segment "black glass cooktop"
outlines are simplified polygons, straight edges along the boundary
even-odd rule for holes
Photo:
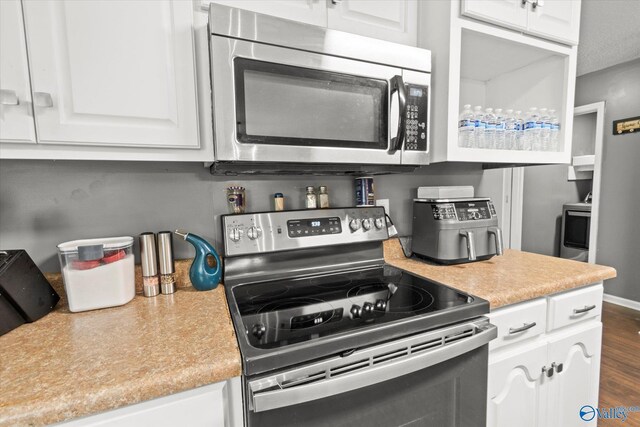
[[[381,267],[340,274],[325,274],[317,276],[237,286],[233,288],[233,295],[250,345],[257,348],[270,349],[350,331],[424,315],[449,308],[468,304],[472,298],[451,288],[420,278],[386,265]]]

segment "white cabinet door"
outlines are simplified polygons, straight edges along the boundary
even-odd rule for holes
[[[0,5],[0,50],[2,57],[0,61],[0,140],[4,142],[36,142],[31,99],[31,91],[29,83],[29,74],[23,20],[22,8],[20,0],[1,0]]]
[[[142,426],[165,427],[183,426],[196,427],[243,427],[242,406],[242,398],[240,386],[240,377],[236,377],[229,380],[207,385],[194,389],[109,411],[98,414],[61,423],[57,426],[70,427],[137,427]]]
[[[577,331],[575,329],[566,334],[555,336],[549,340],[548,349],[548,363],[555,363],[555,372],[546,386],[549,390],[548,408],[546,425],[550,427],[566,427],[597,426],[597,414],[591,412],[590,408],[584,408],[585,414],[581,417],[581,409],[586,406],[597,409],[601,346],[602,324],[598,322],[590,322]]]
[[[463,15],[504,26],[525,31],[527,27],[527,13],[528,5],[520,0],[462,0],[461,5],[461,13]]]
[[[327,23],[327,10],[325,0],[272,0],[268,1],[262,0],[203,0],[201,3],[203,7],[208,7],[208,3],[216,3],[278,17],[305,23],[326,27]]]
[[[489,355],[487,427],[544,427],[543,420],[544,390],[541,380],[541,370],[545,363],[547,351],[546,342],[528,346],[519,346],[517,351],[501,357],[497,360],[493,354]]]
[[[528,32],[532,34],[576,45],[578,44],[579,36],[581,1],[573,0],[538,0],[538,6],[531,9],[528,21]]]
[[[334,29],[409,45],[417,46],[417,0],[348,0],[334,1],[330,0],[328,12],[328,28]]]
[[[193,6],[191,2],[177,0],[165,1],[72,1],[24,1],[25,22],[31,65],[37,131],[40,143],[120,146],[198,148],[197,101],[194,61],[193,22]]]

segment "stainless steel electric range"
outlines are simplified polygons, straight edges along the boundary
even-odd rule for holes
[[[487,301],[394,268],[384,263],[382,242],[388,238],[383,207],[272,212],[222,216],[225,251],[224,279],[227,297],[243,360],[244,423],[249,426],[426,426],[480,426],[485,424],[488,342],[496,336],[496,330],[483,315],[490,311]]]

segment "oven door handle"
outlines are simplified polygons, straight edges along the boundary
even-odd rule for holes
[[[497,336],[497,327],[488,323],[485,327],[472,336],[460,339],[451,343],[399,359],[357,370],[347,374],[325,378],[307,384],[273,390],[271,386],[269,391],[259,391],[261,384],[269,383],[274,385],[272,378],[254,380],[249,382],[250,408],[254,412],[262,412],[312,401],[347,392],[380,383],[430,367],[464,354],[485,345]]]
[[[388,152],[390,154],[394,154],[397,150],[401,149],[405,138],[406,116],[406,89],[401,75],[397,75],[390,79],[391,87],[391,97],[397,90],[399,103],[399,111],[398,128],[396,136],[391,139],[391,141]]]

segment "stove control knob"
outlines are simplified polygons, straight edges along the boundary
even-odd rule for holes
[[[386,311],[387,303],[388,302],[382,299],[378,299],[375,303],[375,310],[378,311]]]
[[[229,234],[229,237],[233,242],[237,242],[241,239],[242,235],[242,230],[238,227],[234,227]]]
[[[351,230],[355,232],[356,231],[360,229],[361,225],[360,220],[358,219],[352,219],[349,224]]]
[[[253,325],[251,332],[253,336],[257,338],[259,340],[262,338],[266,331],[266,327],[262,324],[257,324]]]
[[[367,231],[371,229],[372,225],[371,219],[370,219],[367,218],[362,220],[362,226],[365,231]]]
[[[362,308],[359,306],[355,304],[351,307],[350,311],[352,320],[353,319],[358,319],[361,317],[362,313]]]
[[[369,315],[373,312],[374,306],[372,303],[368,302],[367,302],[363,304],[362,310],[362,314],[365,315]]]
[[[248,235],[249,239],[254,240],[261,236],[261,230],[260,228],[255,226],[251,226],[248,230],[247,233],[247,237]]]
[[[375,227],[378,229],[382,229],[384,225],[384,219],[380,217],[374,220]]]

